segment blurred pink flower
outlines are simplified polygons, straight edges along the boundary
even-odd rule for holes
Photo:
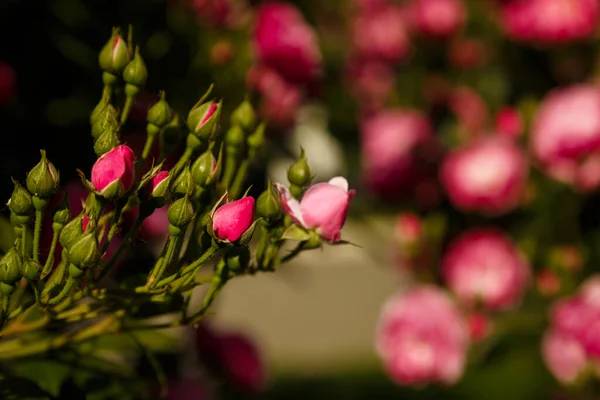
[[[466,325],[459,312],[447,294],[439,288],[432,286],[421,286],[393,296],[383,307],[375,339],[376,349],[388,373],[393,380],[403,385],[418,385],[430,383],[453,384],[463,375],[469,339]]]
[[[413,0],[408,7],[409,11],[408,13],[411,26],[420,34],[424,36],[439,38],[444,38],[452,35],[462,28],[466,17],[466,10],[461,0]]]
[[[530,275],[529,266],[525,258],[507,235],[495,229],[477,228],[465,232],[452,242],[442,257],[441,271],[445,282],[461,301],[470,306],[475,306],[479,304],[491,309],[505,309],[513,306],[520,301],[528,283]]]
[[[0,107],[10,102],[14,97],[16,93],[16,74],[12,66],[5,62],[0,60]]]
[[[402,248],[410,248],[418,245],[421,239],[423,232],[423,225],[421,219],[418,215],[411,213],[401,213],[397,219],[395,227],[395,238]]]
[[[511,107],[504,107],[496,114],[495,121],[495,129],[499,134],[508,138],[517,138],[523,133],[524,125],[523,117],[522,116],[518,109]]]
[[[356,8],[361,12],[370,12],[378,10],[387,6],[389,0],[354,0],[353,2]]]
[[[283,77],[291,82],[304,83],[312,81],[320,74],[321,62],[321,54],[318,43],[318,39],[314,30],[304,19],[300,11],[290,4],[283,2],[271,1],[262,5],[258,8],[254,32],[254,45],[260,62],[275,70]]]
[[[394,196],[398,194],[408,194],[421,181],[423,173],[420,167],[419,152],[433,142],[433,136],[430,124],[425,116],[414,110],[402,109],[385,109],[366,119],[361,125],[363,175],[368,187],[379,195],[388,196]]]
[[[501,23],[504,30],[509,37],[519,40],[546,43],[558,43],[589,38],[596,31],[600,9],[598,0],[505,0],[499,2]]]
[[[443,164],[440,171],[440,179],[451,201],[457,208],[468,211],[477,211],[489,214],[502,214],[510,211],[518,206],[525,192],[528,174],[528,165],[524,152],[515,144],[511,141],[502,137],[492,136],[472,142],[448,155]]]
[[[366,112],[370,112],[381,109],[385,104],[389,95],[393,92],[396,82],[396,76],[393,66],[381,61],[369,59],[353,58],[348,62],[346,70],[347,77],[352,94],[358,101],[361,106]]]
[[[478,312],[474,312],[467,316],[467,321],[469,329],[470,338],[474,341],[478,341],[484,339],[489,333],[491,328],[489,318],[485,314]]]
[[[168,228],[169,224],[168,217],[167,219],[168,206],[164,206],[160,208],[157,208],[149,217],[145,218],[139,230],[138,235],[145,240],[160,244],[166,242],[169,234]]]
[[[533,123],[530,142],[531,151],[544,170],[555,179],[573,185],[581,190],[591,190],[600,186],[600,163],[598,159],[600,155],[600,88],[590,85],[576,85],[554,90],[541,102]]]
[[[486,128],[489,118],[489,111],[487,105],[479,94],[469,87],[463,86],[454,89],[450,95],[449,102],[449,108],[456,116],[464,128],[472,135],[476,135]]]
[[[410,55],[411,47],[405,16],[401,7],[393,4],[389,4],[384,7],[378,7],[373,9],[369,12],[357,14],[353,22],[353,36],[354,52],[359,56],[365,58],[370,58],[390,62],[398,62],[405,59]]]
[[[468,38],[459,38],[452,41],[448,48],[448,59],[451,65],[458,68],[465,69],[470,69],[480,67],[488,61],[488,52],[487,45],[482,39]]]
[[[197,15],[211,24],[217,26],[232,28],[238,25],[242,19],[243,12],[245,11],[246,5],[243,0],[191,0],[192,6]]]
[[[550,330],[544,336],[542,343],[542,352],[543,358],[547,367],[558,380],[564,383],[573,383],[587,367],[588,363],[588,359],[584,351],[579,342],[556,331]]]

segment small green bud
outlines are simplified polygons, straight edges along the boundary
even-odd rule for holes
[[[174,193],[181,196],[188,196],[193,194],[196,189],[195,183],[189,168],[189,163],[177,177],[173,184],[172,191]]]
[[[120,36],[120,32],[118,28],[115,28],[109,40],[102,49],[99,54],[98,60],[101,69],[115,75],[120,75],[121,73],[130,61],[131,56],[125,40]]]
[[[0,259],[0,282],[11,285],[21,278],[21,274],[20,270],[21,268],[22,260],[21,256],[14,246]]]
[[[32,194],[43,199],[47,199],[53,195],[58,191],[60,183],[59,173],[53,164],[47,160],[45,151],[41,149],[41,161],[27,174],[26,182],[27,190]]]
[[[7,204],[11,212],[18,215],[23,216],[31,215],[34,210],[32,198],[29,192],[15,180],[13,180],[14,188],[10,199],[9,199]]]
[[[256,122],[256,114],[251,104],[246,98],[233,112],[230,118],[232,125],[236,125],[240,126],[243,130],[249,131],[253,129]]]
[[[21,273],[24,278],[31,280],[35,280],[39,279],[42,270],[42,266],[39,262],[32,259],[26,259],[21,265]]]
[[[205,187],[212,183],[217,167],[217,163],[210,148],[205,152],[199,156],[192,166],[191,171],[192,176],[195,183],[200,187]]]
[[[217,131],[219,119],[221,111],[221,102],[212,101],[200,105],[192,109],[189,113],[187,120],[188,129],[199,139],[203,141],[209,141],[214,140]]]
[[[83,220],[84,214],[80,214],[79,216],[73,219],[69,223],[65,224],[59,236],[59,241],[63,248],[69,248],[74,241],[83,235]]]
[[[147,69],[145,64],[140,54],[138,45],[136,48],[134,56],[132,60],[125,68],[123,72],[123,79],[126,83],[134,86],[140,88],[144,86],[146,82],[148,75]]]
[[[167,215],[170,224],[177,228],[185,228],[193,219],[195,214],[193,206],[187,195],[175,201],[169,206]]]
[[[107,130],[112,130],[118,133],[119,127],[119,122],[117,118],[117,112],[111,104],[107,104],[105,108],[99,113],[95,121],[92,125],[92,129],[91,133],[93,138],[97,139]]]
[[[11,212],[10,217],[10,221],[12,225],[16,227],[28,224],[31,220],[31,215],[20,215],[16,214],[13,212]]]
[[[288,179],[291,184],[302,187],[308,185],[312,179],[310,170],[304,149],[301,149],[301,155],[299,159],[289,168],[288,173]]]
[[[256,205],[256,211],[258,216],[273,221],[280,219],[283,215],[282,210],[280,197],[276,193],[274,188],[271,182],[269,180],[267,189],[258,197]]]
[[[106,107],[110,104],[111,92],[109,87],[105,87],[103,90],[102,96],[99,102],[92,111],[90,115],[90,125],[94,125]]]
[[[147,117],[147,122],[155,126],[160,129],[166,125],[171,121],[172,115],[172,111],[166,99],[165,92],[161,92],[160,95],[161,96],[160,100],[156,103],[148,110]]]
[[[53,216],[53,223],[55,223],[63,226],[67,224],[71,218],[71,212],[68,199],[68,196],[65,196],[61,202],[56,206]]]
[[[224,257],[226,266],[228,270],[232,272],[237,273],[244,271],[248,267],[250,260],[250,251],[248,247],[244,246],[245,247],[236,247],[230,248],[227,252]]]
[[[100,257],[99,246],[95,231],[92,231],[82,236],[74,242],[68,250],[67,259],[77,267],[81,268],[90,267],[97,263]]]
[[[265,140],[265,134],[266,124],[261,123],[252,134],[249,135],[247,139],[247,145],[251,151],[256,151],[264,146]]]
[[[94,151],[99,158],[104,154],[112,150],[121,144],[117,134],[117,130],[109,128],[104,131],[94,142]]]
[[[305,244],[304,248],[308,250],[311,249],[321,248],[323,241],[321,237],[318,233],[313,230],[309,230],[310,237],[305,243]]]
[[[225,143],[227,149],[239,149],[243,148],[246,139],[244,132],[240,126],[234,125],[229,128],[225,135]]]

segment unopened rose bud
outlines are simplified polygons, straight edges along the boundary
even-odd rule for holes
[[[22,262],[22,259],[18,251],[13,246],[0,260],[0,282],[11,285],[21,278],[21,274],[20,270]]]
[[[134,56],[132,60],[125,68],[123,72],[123,79],[126,83],[125,90],[127,95],[132,96],[136,96],[145,84],[148,76],[147,68],[139,52],[139,47],[136,48]]]
[[[243,148],[245,144],[245,140],[246,140],[244,132],[240,126],[234,125],[226,132],[224,142],[225,140],[226,150],[231,153],[239,154]]]
[[[279,220],[282,216],[283,212],[280,199],[273,186],[269,180],[267,189],[259,196],[256,202],[256,211],[258,216],[264,218],[269,221],[274,221]]]
[[[231,116],[231,124],[239,126],[246,131],[249,131],[253,129],[256,122],[256,114],[252,105],[246,98],[234,111]]]
[[[510,107],[505,107],[498,112],[495,119],[495,127],[497,132],[502,135],[509,138],[514,139],[519,137],[523,132],[524,128],[524,124],[523,117],[518,109]]]
[[[188,196],[185,196],[175,201],[169,206],[167,215],[170,225],[181,230],[186,227],[193,220],[195,213],[193,205]]]
[[[467,317],[467,322],[471,339],[475,341],[479,341],[485,338],[489,334],[490,328],[490,323],[489,318],[484,314],[475,312]]]
[[[126,145],[121,145],[100,157],[92,167],[91,180],[94,187],[101,196],[111,200],[121,197],[125,193],[129,191],[133,186],[135,178],[134,162],[135,156],[132,149]]]
[[[168,171],[161,171],[152,178],[148,186],[148,192],[149,196],[155,199],[163,201],[166,197],[168,193],[169,179],[169,175]]]
[[[183,196],[189,196],[193,194],[196,189],[196,185],[193,178],[189,167],[186,167],[176,178],[172,188],[172,192],[178,195]]]
[[[102,70],[118,76],[124,69],[130,61],[130,55],[129,50],[125,41],[120,35],[118,29],[115,29],[111,37],[99,54],[99,64]]]
[[[99,102],[92,111],[90,115],[90,124],[93,126],[99,118],[104,111],[107,106],[110,105],[111,92],[109,87],[105,87],[101,98]]]
[[[95,121],[92,125],[91,134],[94,139],[97,139],[107,130],[119,131],[119,123],[117,117],[117,112],[115,108],[109,103],[98,115]]]
[[[302,149],[300,158],[289,168],[287,176],[288,176],[288,181],[292,184],[301,187],[308,185],[312,179],[312,175],[304,149]]]
[[[246,269],[249,264],[250,258],[250,251],[248,247],[245,246],[241,247],[236,247],[230,248],[224,256],[227,269],[232,272],[237,273],[241,272]]]
[[[239,240],[251,227],[254,221],[254,209],[255,201],[253,197],[248,196],[233,202],[227,203],[216,209],[212,217],[212,229],[216,238],[220,240],[233,243]]]
[[[266,125],[262,122],[255,130],[253,133],[248,136],[247,140],[247,144],[249,149],[249,153],[252,154],[253,151],[255,153],[264,146],[265,140],[265,133]]]
[[[26,259],[21,265],[21,272],[22,276],[29,280],[36,280],[39,278],[42,271],[42,267],[38,261],[31,259]]]
[[[213,140],[217,130],[217,126],[221,111],[221,102],[211,101],[198,106],[191,110],[188,116],[187,123],[188,129],[198,138],[203,141],[208,141]]]
[[[13,212],[11,212],[10,217],[10,221],[13,226],[17,227],[28,224],[31,220],[31,215],[20,215],[16,214]]]
[[[68,200],[68,196],[65,196],[61,202],[56,206],[53,216],[53,223],[61,226],[61,227],[67,224],[71,218],[71,212]]]
[[[209,149],[201,155],[197,159],[192,166],[191,171],[192,176],[194,181],[198,187],[205,187],[211,184],[216,178],[217,162],[214,157],[211,149]]]
[[[156,133],[170,122],[172,117],[172,112],[171,108],[166,100],[166,96],[164,92],[161,92],[161,96],[160,100],[151,107],[148,111],[147,116],[147,120],[148,124],[152,125],[156,128]]]
[[[32,199],[30,193],[22,186],[15,180],[13,180],[14,188],[10,199],[7,204],[11,212],[17,215],[26,216],[31,215],[34,210]]]
[[[47,160],[45,151],[41,149],[41,160],[28,174],[26,180],[26,185],[29,192],[38,197],[45,199],[49,198],[57,192],[60,184],[60,180],[59,173],[53,164]]]
[[[82,227],[82,223],[84,215],[82,214],[68,222],[61,231],[59,237],[59,241],[63,248],[69,248],[74,241],[78,238],[82,236],[84,232]]]
[[[85,234],[75,241],[69,249],[67,255],[67,259],[77,267],[82,268],[90,267],[97,263],[100,258],[99,243],[94,231]]]
[[[94,145],[94,151],[98,157],[102,156],[103,154],[107,153],[117,147],[120,143],[119,137],[118,137],[116,129],[108,128],[95,140]]]

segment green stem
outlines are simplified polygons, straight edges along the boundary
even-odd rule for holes
[[[9,305],[10,295],[3,295],[2,300],[2,307],[0,311],[0,327],[2,327],[3,326],[7,316],[8,316],[8,311]]]
[[[36,210],[35,217],[34,237],[33,240],[33,258],[35,261],[39,261],[39,253],[42,224],[43,214],[43,210]]]
[[[133,104],[134,98],[134,96],[131,96],[127,95],[126,98],[122,112],[120,118],[120,125],[124,125],[127,120],[128,116],[130,113]]]
[[[161,278],[164,271],[170,263],[171,260],[174,254],[178,238],[178,236],[170,236],[168,241],[166,253],[164,258],[159,259],[159,261],[152,270],[147,282],[146,287],[151,289],[156,287],[157,281]]]
[[[244,159],[237,170],[235,178],[233,182],[229,191],[228,192],[232,200],[237,198],[240,194],[248,170],[250,165],[250,159]]]
[[[223,280],[219,277],[215,277],[207,293],[204,298],[202,305],[199,311],[194,314],[190,317],[186,319],[186,323],[193,326],[199,322],[204,316],[224,286],[226,280]]]
[[[267,227],[264,223],[260,223],[261,236],[257,247],[256,254],[257,262],[259,266],[263,265],[266,249],[270,241],[270,236],[269,231]]]
[[[186,149],[181,157],[177,163],[171,170],[169,173],[170,181],[171,183],[175,181],[178,175],[187,163],[190,160],[193,153],[194,149],[190,147],[186,147]]]
[[[234,175],[236,169],[237,163],[236,159],[237,157],[231,154],[226,155],[225,165],[223,173],[222,184],[225,188],[229,188]]]
[[[42,298],[44,298],[50,294],[52,290],[62,282],[65,273],[68,265],[66,259],[66,251],[67,250],[63,249],[61,258],[61,262],[56,270],[52,276],[51,274],[50,280],[46,283],[44,288],[41,294]]]
[[[42,271],[40,279],[44,279],[51,271],[54,264],[54,254],[59,238],[60,230],[56,230],[53,232],[53,236],[49,253]]]
[[[111,242],[118,230],[121,214],[123,210],[124,204],[116,203],[113,218],[109,232],[106,241],[103,246],[102,250],[102,254],[105,254]]]
[[[21,252],[23,257],[25,257],[27,256],[26,252],[26,248],[27,230],[27,226],[25,225],[22,226],[21,239]]]
[[[65,298],[68,296],[73,287],[76,282],[75,278],[69,277],[60,293],[55,297],[49,300],[47,304],[50,305],[55,305],[59,303]]]
[[[152,147],[157,136],[157,132],[151,132],[153,133],[148,133],[147,136],[145,144],[143,149],[142,156],[141,155],[142,160],[147,160],[150,154]]]
[[[121,254],[129,243],[137,233],[143,223],[145,216],[140,216],[136,221],[133,227],[129,230],[121,243],[112,256],[101,270],[98,276],[95,280],[97,282],[101,281],[108,272],[109,272],[116,262]]]
[[[168,284],[180,277],[188,274],[195,271],[198,272],[206,261],[207,261],[218,251],[220,247],[217,243],[213,242],[210,248],[206,250],[202,256],[186,267],[178,272],[158,282],[157,287],[163,287]]]

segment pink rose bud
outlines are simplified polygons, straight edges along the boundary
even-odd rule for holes
[[[342,177],[336,177],[325,183],[319,183],[309,188],[304,195],[301,201],[294,199],[288,189],[279,184],[275,185],[281,195],[282,204],[286,212],[298,224],[307,229],[315,229],[318,234],[327,241],[334,243],[339,241],[341,237],[341,230],[345,222],[348,211],[350,201],[355,194],[355,190],[349,190],[348,183],[346,179]]]
[[[87,229],[87,225],[88,226],[90,220],[88,216],[86,215],[84,215],[82,219],[82,229],[84,233]]]
[[[168,183],[167,179],[169,175],[169,171],[159,171],[150,181],[148,188],[149,194],[151,195],[155,193],[163,193],[164,188]]]
[[[472,135],[477,135],[486,127],[489,117],[489,111],[487,105],[479,94],[469,87],[458,87],[453,90],[449,99],[449,108],[456,116],[463,127]]]
[[[595,86],[582,84],[554,90],[541,102],[534,119],[531,132],[530,145],[532,153],[546,173],[556,180],[571,184],[582,190],[591,190],[600,186],[597,158],[600,154],[600,88]]]
[[[378,8],[368,13],[361,13],[357,15],[353,23],[353,39],[355,51],[359,56],[370,59],[375,59],[390,62],[398,62],[407,58],[411,52],[411,47],[410,40],[404,16],[401,7],[389,3],[386,7]]]
[[[307,24],[299,10],[292,5],[287,3],[274,1],[261,5],[258,9],[254,31],[254,44],[259,60],[266,65],[275,70],[290,82],[304,83],[312,81],[320,74],[321,62],[321,55],[316,34],[311,26]]]
[[[118,198],[130,190],[133,186],[135,178],[134,162],[135,156],[131,148],[126,145],[121,145],[101,156],[92,167],[91,180],[94,187],[101,196],[111,199]]]
[[[505,0],[499,3],[501,23],[506,34],[513,39],[525,41],[534,41],[544,43],[560,43],[577,40],[586,39],[593,35],[597,27],[600,8],[599,3],[595,0]]]
[[[461,0],[413,0],[413,3],[409,5],[409,12],[411,23],[416,31],[423,36],[438,38],[444,38],[452,35],[462,28],[466,17],[466,10]]]
[[[417,153],[421,149],[431,142],[433,137],[432,130],[429,122],[423,115],[416,111],[399,109],[389,109],[377,113],[362,123],[361,128],[363,170],[364,178],[368,187],[379,195],[386,196],[393,196],[410,192],[421,179],[422,172]]]
[[[267,381],[267,377],[265,367],[259,351],[255,344],[243,335],[231,333],[227,333],[219,337],[219,363],[224,374],[229,381],[239,390],[245,392],[257,393],[265,389]]]
[[[398,216],[395,228],[395,235],[397,240],[401,247],[406,249],[418,246],[422,236],[423,228],[420,217],[412,213],[403,213]]]
[[[479,341],[485,338],[489,334],[490,328],[490,323],[489,319],[484,313],[474,312],[467,317],[467,321],[471,340],[475,341]]]
[[[584,350],[578,341],[572,338],[554,330],[550,330],[544,336],[542,343],[542,353],[545,364],[552,374],[561,382],[565,384],[574,383],[577,379],[588,367],[588,359]]]
[[[223,205],[216,209],[212,217],[212,228],[216,237],[222,240],[230,242],[237,242],[242,236],[252,225],[254,221],[254,207],[255,201],[253,197],[248,196],[243,198]]]
[[[530,273],[527,261],[509,237],[502,232],[492,229],[477,228],[466,232],[452,242],[443,256],[441,270],[445,282],[461,301],[470,306],[481,304],[490,309],[504,309],[514,306],[520,301],[528,283]]]
[[[517,138],[523,133],[524,127],[524,122],[522,117],[518,109],[511,107],[505,107],[498,112],[495,119],[495,128],[498,133],[503,136],[513,139]]]
[[[499,137],[488,137],[471,143],[449,154],[442,165],[440,172],[440,179],[452,203],[458,208],[468,211],[478,211],[488,214],[502,214],[510,211],[517,207],[522,200],[526,187],[528,175],[528,166],[525,154],[517,145],[506,139]]]
[[[10,102],[14,98],[16,90],[16,74],[13,68],[9,64],[5,62],[0,60],[0,107]]]
[[[459,380],[463,373],[469,341],[467,327],[458,310],[446,293],[435,286],[421,286],[396,295],[386,302],[382,310],[375,338],[376,349],[388,373],[394,381],[402,385],[421,385],[429,383],[453,384]]]

